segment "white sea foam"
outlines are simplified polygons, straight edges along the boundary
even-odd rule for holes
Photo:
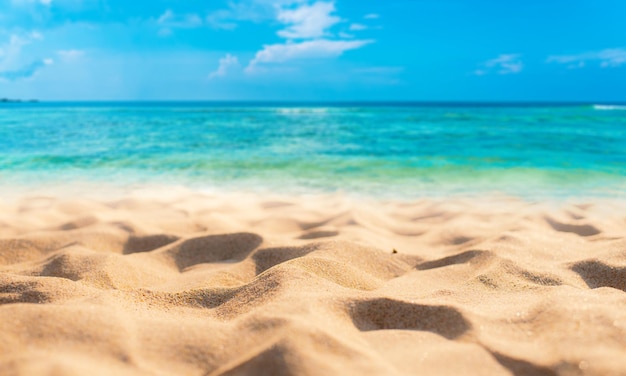
[[[626,105],[601,105],[597,104],[592,107],[596,110],[626,110]]]
[[[328,112],[328,108],[279,108],[276,112],[283,114],[297,114],[306,113],[323,114]]]

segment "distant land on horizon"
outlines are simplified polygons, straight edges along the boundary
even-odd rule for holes
[[[40,101],[36,99],[21,100],[23,99],[2,98],[0,98],[0,103],[24,103],[22,102],[31,103],[36,103]]]

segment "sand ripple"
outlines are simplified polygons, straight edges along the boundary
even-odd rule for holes
[[[38,197],[0,206],[0,374],[208,375],[229,374],[441,374],[626,375],[626,216],[623,205],[563,205],[558,208],[506,199],[479,202],[462,200],[391,203],[355,201],[339,196],[265,199],[246,195],[214,196],[191,194],[149,199],[131,198],[109,202]]]

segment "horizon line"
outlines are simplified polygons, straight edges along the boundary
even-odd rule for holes
[[[83,103],[87,104],[110,103],[232,103],[271,104],[275,103],[290,104],[407,104],[424,105],[449,104],[456,105],[461,104],[500,105],[505,104],[516,105],[540,105],[544,104],[551,105],[626,105],[626,100],[622,101],[604,100],[585,101],[581,100],[469,100],[380,100],[377,99],[367,100],[348,99],[344,100],[287,100],[273,99],[269,100],[265,99],[85,99],[62,99],[58,100],[32,99],[22,99],[0,98],[0,104],[44,104]]]

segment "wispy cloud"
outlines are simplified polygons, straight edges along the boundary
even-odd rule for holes
[[[278,35],[284,38],[293,39],[298,39],[319,38],[327,35],[327,30],[342,20],[338,17],[331,14],[335,12],[335,7],[333,2],[325,2],[319,1],[309,5],[305,4],[299,6],[294,9],[279,9],[277,17],[278,21],[288,25],[286,29],[278,31]]]
[[[278,63],[293,60],[316,58],[325,58],[338,56],[349,50],[357,49],[373,42],[373,40],[354,40],[352,41],[340,40],[316,39],[297,43],[291,42],[281,44],[265,45],[263,49],[257,53],[246,69],[246,73],[254,72],[257,66],[262,63]]]
[[[6,43],[0,46],[0,79],[7,80],[14,80],[31,77],[39,70],[45,66],[53,63],[53,60],[48,58],[44,59],[36,59],[26,63],[23,62],[22,53],[23,47],[35,41],[42,39],[44,37],[38,32],[34,31],[30,33],[21,35],[13,34]]]
[[[357,23],[352,23],[349,28],[352,31],[359,31],[368,29],[369,28],[365,25]]]
[[[175,13],[172,10],[168,9],[162,13],[156,21],[156,22],[161,28],[159,31],[159,35],[163,36],[167,36],[172,34],[172,29],[179,28],[193,28],[197,27],[202,26],[203,22],[202,18],[198,15],[193,13],[180,15]]]
[[[74,49],[71,49],[67,50],[59,50],[57,51],[57,55],[62,59],[66,61],[71,61],[79,59],[85,55],[85,51],[81,50]]]
[[[227,10],[219,10],[213,12],[206,16],[206,21],[208,25],[215,29],[229,30],[233,30],[237,28],[238,24],[233,21],[233,15],[231,11]]]
[[[14,5],[25,5],[34,3],[38,3],[43,5],[45,6],[49,6],[52,4],[52,0],[11,0],[11,3]]]
[[[481,68],[474,71],[474,74],[480,76],[492,73],[503,74],[513,74],[520,73],[523,69],[523,65],[520,54],[502,54],[497,57],[493,59],[488,60],[480,64]]]
[[[177,15],[173,11],[168,9],[158,18],[157,22],[162,25],[166,25],[170,27],[189,28],[197,27],[202,25],[202,20],[197,14],[193,14]]]
[[[230,30],[234,30],[239,26],[239,22],[244,21],[248,21],[257,23],[275,20],[278,9],[303,3],[305,0],[239,0],[237,1],[229,1],[227,8],[215,10],[207,15],[205,19],[207,24],[215,29]]]
[[[373,13],[369,13],[371,14],[367,14],[363,17],[366,19],[376,19],[380,18],[379,14]]]
[[[37,73],[40,69],[47,65],[53,64],[53,59],[44,59],[35,61],[34,61],[26,65],[13,70],[4,70],[0,71],[0,79],[11,81],[31,77]]]
[[[240,67],[239,61],[237,57],[227,53],[224,57],[219,60],[219,65],[217,69],[209,74],[209,79],[225,76],[229,70]]]
[[[567,64],[569,68],[581,68],[590,62],[597,62],[601,68],[614,68],[626,64],[626,48],[614,48],[612,49],[606,49],[598,51],[588,52],[575,55],[556,55],[548,57],[547,62],[550,63]]]

